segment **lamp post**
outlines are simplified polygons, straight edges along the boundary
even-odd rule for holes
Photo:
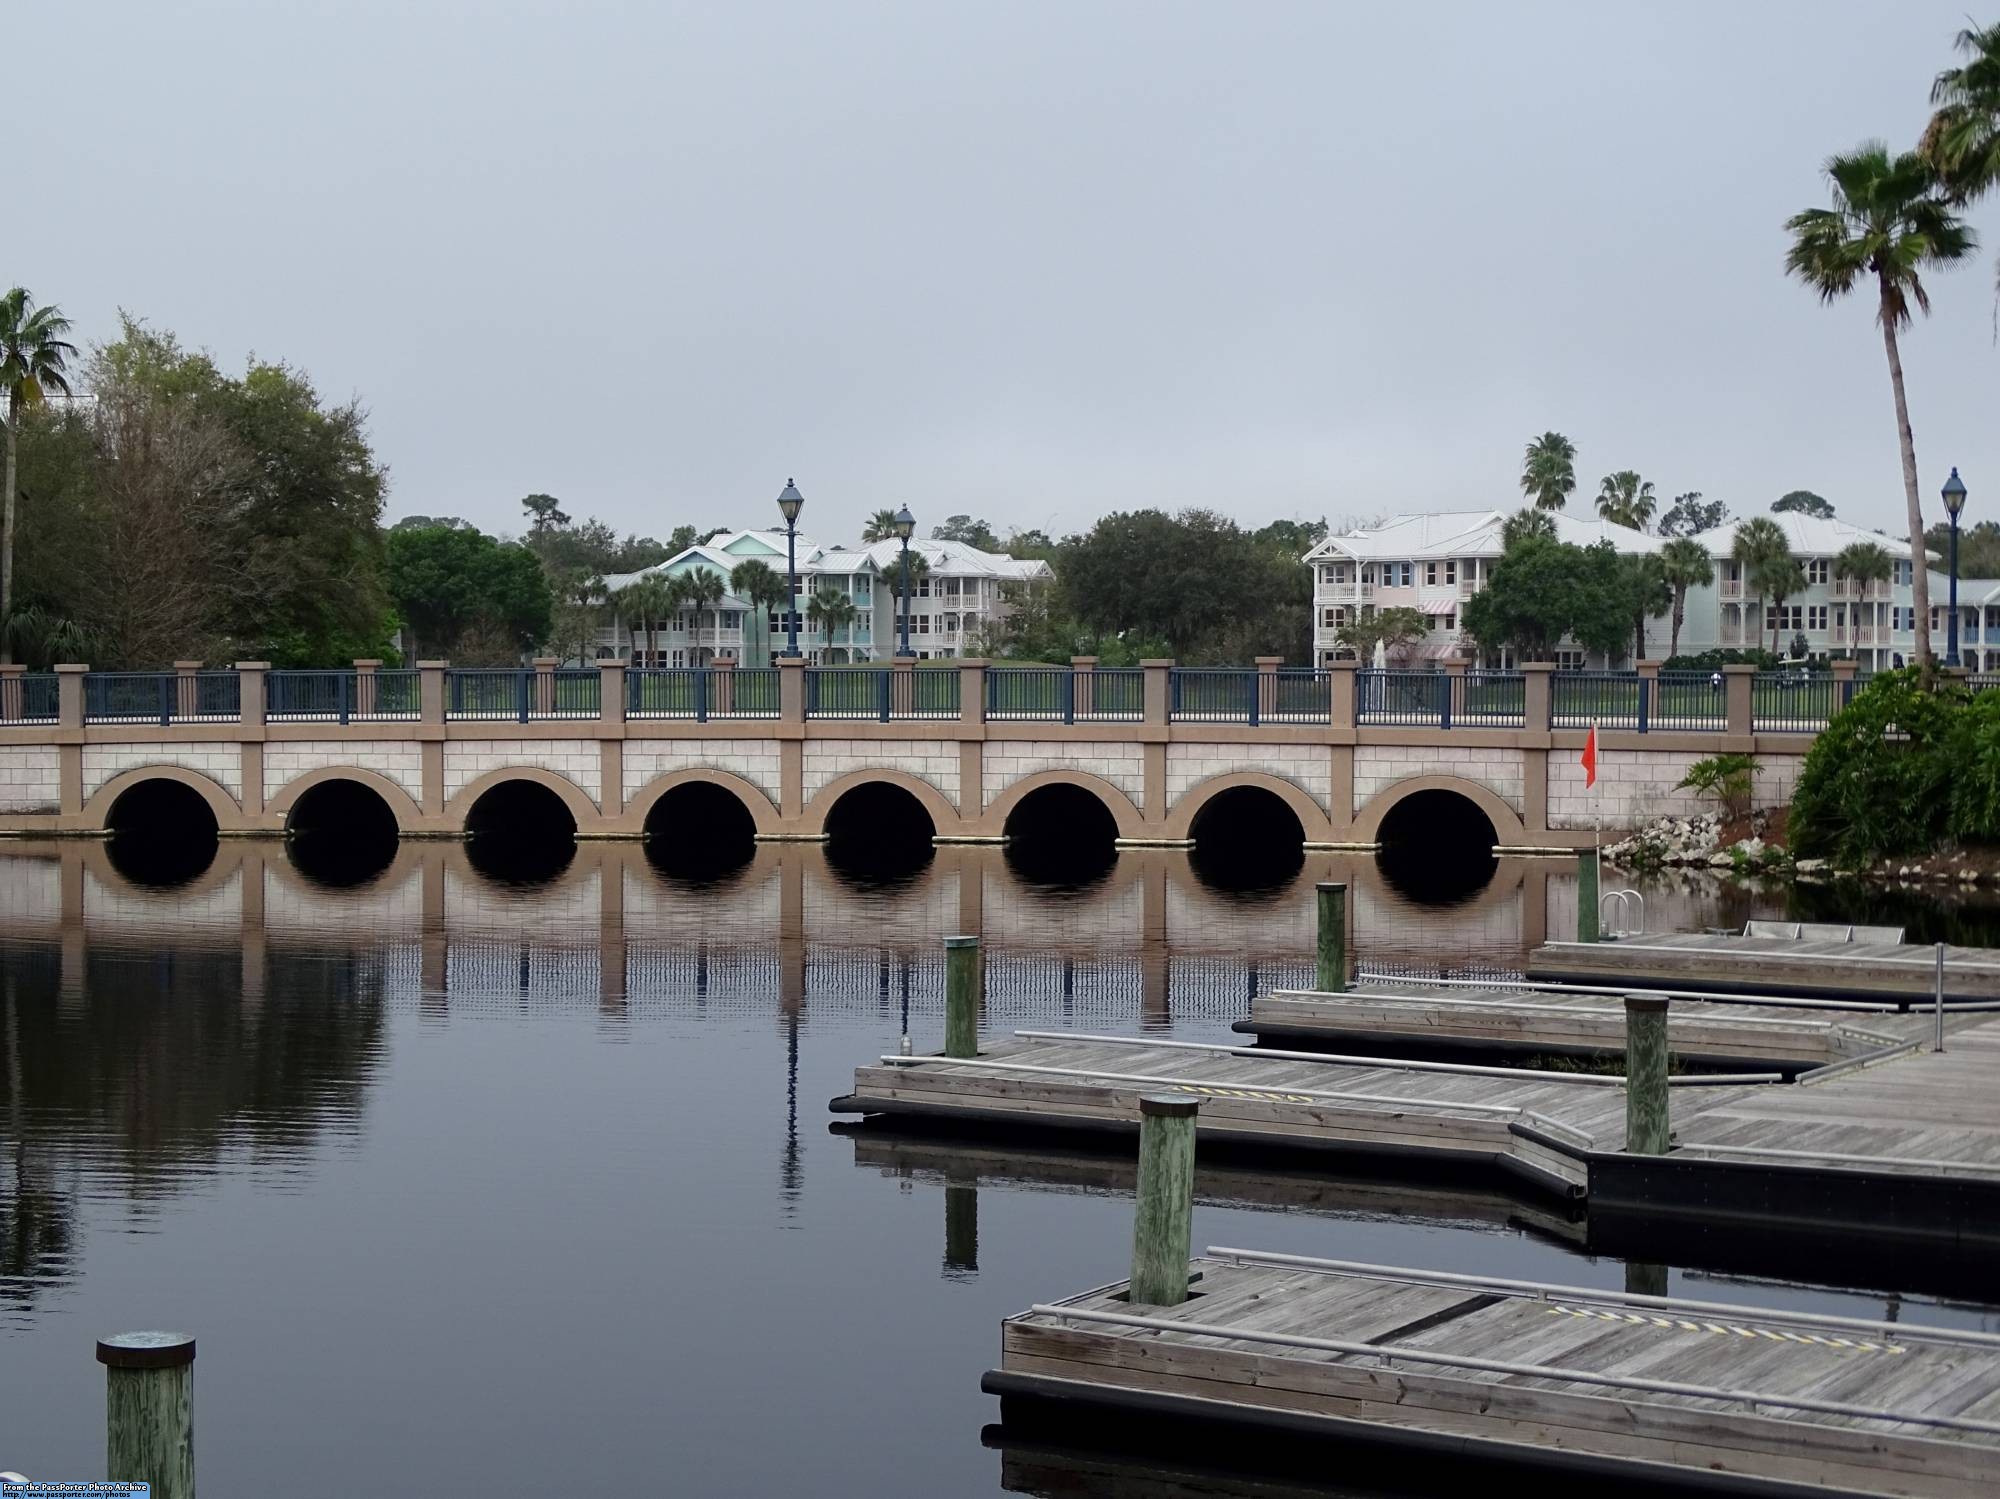
[[[900,644],[897,652],[898,658],[910,658],[914,656],[910,643],[910,595],[911,579],[909,545],[916,521],[906,505],[898,511],[894,519],[894,531],[901,544],[900,615]]]
[[[787,570],[788,588],[786,602],[787,655],[795,657],[799,654],[797,635],[797,580],[795,556],[796,521],[804,499],[790,478],[776,502],[786,523],[787,537]]]
[[[1948,513],[1950,526],[1948,556],[1948,571],[1949,613],[1947,639],[1946,666],[1956,667],[1960,664],[1958,606],[1957,602],[1958,544],[1960,515],[1965,502],[1967,491],[1954,465],[1942,489],[1942,498]]]

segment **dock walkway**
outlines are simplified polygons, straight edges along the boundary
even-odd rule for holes
[[[832,1101],[836,1112],[927,1117],[983,1126],[1132,1132],[1140,1093],[1170,1087],[1201,1097],[1200,1140],[1299,1150],[1365,1152],[1497,1165],[1564,1196],[1580,1195],[1588,1180],[1581,1151],[1622,1149],[1626,1106],[1618,1078],[1409,1061],[1287,1055],[1142,1037],[1109,1037],[1027,1032],[987,1044],[976,1059],[890,1057],[857,1069],[853,1094]]]
[[[1597,942],[1548,942],[1529,953],[1525,972],[1534,980],[1877,1000],[1919,1004],[1930,1001],[1936,988],[1935,947],[1884,942],[1704,934],[1664,934]],[[1947,1001],[2000,1001],[2000,951],[1946,946],[1945,979]]]
[[[2000,1464],[2000,1336],[1214,1248],[1191,1263],[1190,1299],[1175,1308],[1134,1305],[1121,1282],[1031,1310],[1003,1322],[1001,1364],[982,1384],[1005,1401],[1100,1405],[1137,1417],[1203,1421],[1490,1458],[1526,1467],[1665,1479],[1699,1474],[1778,1494],[1817,1489],[1941,1499],[1989,1495]]]
[[[1251,998],[1249,1018],[1235,1022],[1233,1029],[1281,1046],[1418,1045],[1430,1051],[1481,1053],[1496,1061],[1509,1056],[1552,1055],[1601,1058],[1623,1053],[1625,1010],[1619,994],[1497,986],[1456,986],[1397,980],[1364,980],[1356,989],[1338,993],[1282,990]],[[1817,1009],[1814,1002],[1717,998],[1673,1000],[1669,1017],[1670,1046],[1677,1058],[1701,1066],[1795,1071],[1832,1065],[1928,1034],[1929,1019],[1888,1004]]]

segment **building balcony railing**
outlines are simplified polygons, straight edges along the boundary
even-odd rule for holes
[[[1887,602],[1891,596],[1891,587],[1887,581],[1872,581],[1864,585],[1858,580],[1847,578],[1835,578],[1830,586],[1831,597],[1837,602]]]
[[[1367,602],[1373,599],[1376,585],[1372,583],[1352,581],[1340,582],[1324,582],[1317,584],[1316,599],[1323,602],[1340,603],[1350,603]]]
[[[1725,601],[1742,601],[1745,595],[1743,580],[1722,579],[1718,584],[1718,597]]]

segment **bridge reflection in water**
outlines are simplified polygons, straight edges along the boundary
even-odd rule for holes
[[[104,843],[68,839],[0,844],[0,915],[12,944],[47,944],[59,958],[63,992],[81,992],[88,952],[128,942],[152,951],[237,949],[245,1005],[264,998],[274,951],[348,952],[382,969],[390,999],[440,1014],[479,1003],[594,1004],[612,1018],[635,1006],[902,1007],[928,1017],[942,1005],[941,936],[968,931],[986,938],[990,1019],[1091,1015],[1165,1025],[1177,1018],[1235,1019],[1253,994],[1312,982],[1314,881],[1348,881],[1351,949],[1369,967],[1462,974],[1512,970],[1528,947],[1575,930],[1575,878],[1568,862],[1501,858],[1474,889],[1460,883],[1441,900],[1370,855],[1305,852],[1262,880],[1213,870],[1177,851],[1128,850],[1071,878],[989,847],[941,847],[890,875],[854,869],[821,844],[762,844],[733,867],[663,865],[637,843],[585,843],[526,873],[482,860],[478,843],[404,841],[372,876],[319,865],[278,841],[223,839],[199,871],[167,882],[128,877]],[[1752,898],[1691,884],[1649,888],[1648,917],[1659,928],[1734,920]]]

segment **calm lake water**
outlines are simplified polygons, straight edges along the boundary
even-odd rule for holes
[[[682,1494],[869,1496],[1111,1491],[1131,1474],[1004,1459],[980,1440],[998,1405],[977,1391],[1005,1314],[1121,1276],[1130,1250],[1129,1165],[1114,1159],[837,1134],[826,1108],[863,1059],[940,1040],[941,935],[980,930],[989,947],[989,1026],[1139,1030],[1218,1040],[1256,991],[1310,980],[1313,880],[1349,879],[1363,964],[1470,972],[1515,967],[1526,945],[1575,930],[1575,884],[1566,865],[1524,860],[1452,871],[1314,854],[1266,867],[1139,851],[1082,869],[1023,866],[996,849],[941,849],[902,869],[846,869],[819,846],[774,847],[672,870],[635,845],[586,845],[526,867],[459,844],[404,844],[385,868],[264,841],[228,841],[174,862],[92,842],[0,844],[0,1467],[49,1478],[102,1477],[103,1379],[92,1340],[109,1331],[166,1326],[197,1334],[197,1453],[204,1492],[345,1496],[363,1479],[394,1493],[541,1495],[583,1475]],[[1501,1194],[1381,1179],[1325,1183],[1236,1170],[1203,1175],[1195,1240],[1617,1287],[1625,1272],[1544,1207]],[[1771,1266],[1768,1279],[1674,1267],[1671,1289],[1698,1296],[2000,1328],[1994,1311],[1874,1290],[1807,1286],[1812,1267]],[[1786,912],[1787,898],[1676,878],[1648,885],[1651,928],[1709,925]],[[1896,917],[1985,931],[1990,910]],[[1818,916],[1841,896],[1794,896]]]

